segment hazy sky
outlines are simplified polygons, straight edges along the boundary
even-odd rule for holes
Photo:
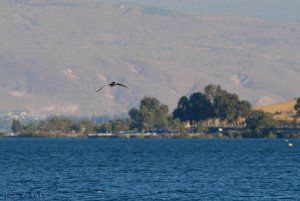
[[[113,0],[114,2],[123,3],[133,3],[144,4],[161,7],[177,11],[186,12],[198,12],[215,14],[238,15],[260,18],[276,20],[300,20],[300,0]]]

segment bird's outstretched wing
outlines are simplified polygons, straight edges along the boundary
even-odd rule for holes
[[[104,87],[108,86],[109,85],[105,85],[103,86],[96,91],[97,92],[101,91]]]
[[[115,84],[123,87],[128,88],[128,87],[120,83],[117,83]]]

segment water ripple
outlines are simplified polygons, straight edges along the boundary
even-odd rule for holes
[[[96,140],[82,139],[0,139],[0,170],[1,174],[0,187],[0,200],[8,200],[9,195],[17,195],[9,198],[11,200],[21,200],[16,196],[25,193],[37,194],[42,193],[44,197],[38,199],[51,200],[145,200],[300,200],[300,149],[296,146],[300,144],[300,140],[295,140],[293,148],[289,148],[280,140],[157,140],[115,139],[111,140],[103,139]]]

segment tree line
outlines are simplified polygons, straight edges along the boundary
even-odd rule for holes
[[[236,123],[239,119],[244,118],[250,113],[251,109],[251,104],[247,101],[239,99],[238,94],[230,93],[223,89],[218,85],[209,85],[204,88],[204,93],[200,92],[193,93],[188,99],[185,95],[181,97],[176,108],[173,113],[173,117],[185,121],[196,122],[203,121],[214,118],[218,118],[222,121],[225,121],[229,123]]]
[[[218,85],[210,84],[205,87],[203,92],[195,92],[188,97],[183,95],[178,101],[177,106],[171,113],[169,108],[166,104],[161,104],[159,100],[154,97],[145,97],[141,100],[138,108],[131,108],[128,113],[128,118],[119,118],[99,124],[89,119],[73,120],[66,117],[53,117],[36,123],[32,123],[22,126],[18,120],[14,120],[11,127],[12,131],[16,133],[39,135],[81,134],[85,135],[91,133],[113,133],[117,134],[127,132],[169,132],[178,133],[203,132],[207,131],[208,122],[217,120],[224,125],[238,125],[243,124],[249,131],[248,136],[263,137],[272,131],[276,124],[271,114],[260,111],[252,110],[251,104],[245,100],[240,100],[237,94],[229,92],[223,89]],[[295,107],[297,117],[300,117],[300,98],[298,98]]]

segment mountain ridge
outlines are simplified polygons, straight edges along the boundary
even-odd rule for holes
[[[111,115],[125,113],[132,107],[136,107],[143,96],[154,96],[173,110],[180,96],[188,95],[196,91],[202,91],[203,87],[211,83],[218,84],[228,91],[237,93],[242,99],[248,100],[255,105],[268,104],[300,95],[298,83],[300,75],[300,60],[297,54],[300,50],[299,29],[300,22],[279,22],[241,17],[233,17],[213,15],[179,13],[151,7],[129,4],[105,4],[93,2],[84,5],[82,0],[77,0],[72,5],[68,3],[55,5],[33,5],[31,1],[15,1],[15,4],[2,1],[0,5],[5,10],[0,16],[0,22],[3,29],[0,33],[0,86],[1,99],[0,111],[4,112],[18,110],[23,110],[34,114],[101,115]],[[116,88],[108,89],[99,94],[94,93],[98,87],[111,81],[119,81],[129,86],[132,90],[126,91]]]

